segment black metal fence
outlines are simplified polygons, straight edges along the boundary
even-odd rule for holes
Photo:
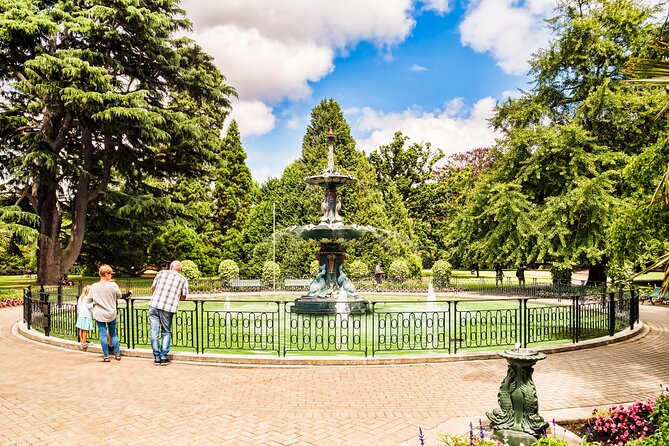
[[[519,344],[524,347],[548,343],[578,342],[584,339],[611,335],[628,327],[633,328],[638,319],[639,303],[634,288],[602,291],[596,294],[544,297],[527,296],[506,298],[371,301],[368,314],[306,315],[291,312],[294,301],[258,300],[254,301],[213,298],[190,299],[181,303],[173,323],[172,344],[175,350],[203,353],[273,353],[279,356],[295,354],[326,355],[342,353],[372,355],[430,352],[455,353],[462,351],[502,349]],[[24,321],[30,327],[47,335],[76,340],[76,294],[53,293],[46,289],[40,291],[24,290]],[[127,348],[150,348],[148,299],[124,299],[118,301],[118,326],[120,343]],[[87,335],[89,339],[99,339],[95,329]]]
[[[470,292],[477,295],[496,296],[547,297],[598,294],[607,290],[610,284],[604,283],[589,283],[586,287],[586,281],[575,282],[571,281],[556,282],[540,281],[536,278],[530,279],[521,286],[515,278],[505,278],[501,283],[490,277],[453,278],[441,284],[429,277],[403,279],[384,279],[378,290],[382,292],[426,292],[432,281],[435,290],[441,292]],[[276,283],[264,282],[260,279],[247,279],[230,281],[214,278],[203,278],[189,283],[190,293],[195,294],[248,291],[254,292],[275,290],[282,291],[299,291],[308,290],[309,286],[308,278],[294,279],[277,279]],[[122,290],[132,290],[134,296],[149,296],[152,279],[142,278],[121,278],[116,281]],[[71,299],[74,294],[80,293],[84,285],[96,282],[94,278],[80,280],[70,286],[52,286],[39,288],[43,291],[55,296],[62,296],[61,299]],[[352,279],[358,291],[371,292],[378,288],[374,277]]]

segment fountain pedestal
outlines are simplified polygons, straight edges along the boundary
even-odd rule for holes
[[[508,366],[507,374],[500,387],[498,394],[498,401],[500,408],[486,414],[488,418],[495,437],[502,441],[506,440],[510,446],[529,445],[537,441],[545,432],[549,425],[538,413],[538,402],[535,385],[532,379],[533,367],[537,361],[545,359],[546,355],[531,349],[514,348],[506,350],[498,354],[507,360]]]

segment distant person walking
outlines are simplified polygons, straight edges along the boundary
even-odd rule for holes
[[[156,276],[151,287],[152,298],[149,304],[150,338],[154,357],[154,365],[168,365],[172,362],[168,357],[170,349],[172,320],[174,315],[177,311],[180,300],[185,300],[189,292],[187,279],[180,274],[182,266],[180,261],[172,261],[169,270],[162,270]],[[157,339],[161,331],[161,342]]]
[[[382,262],[383,261],[379,260],[376,266],[375,271],[375,275],[376,285],[375,289],[377,292],[380,291],[381,286],[382,282],[383,273],[382,266]]]
[[[524,272],[525,274],[525,269],[522,264],[520,265],[519,265],[516,271],[516,276],[518,279],[519,283],[519,287],[525,288],[525,277]]]
[[[76,327],[78,330],[78,334],[81,350],[87,350],[89,342],[87,340],[88,331],[93,330],[92,315],[91,311],[93,305],[89,297],[89,293],[91,286],[87,285],[83,289],[77,303],[77,316]]]
[[[96,322],[103,354],[102,362],[109,362],[109,343],[107,335],[110,337],[116,360],[120,361],[121,359],[119,342],[117,334],[117,300],[123,296],[118,286],[113,280],[113,270],[109,265],[103,264],[99,269],[100,281],[92,285],[89,292],[90,298],[93,304],[92,315]]]
[[[502,267],[498,265],[495,265],[495,278],[496,288],[499,284],[503,285],[503,281],[504,275]]]

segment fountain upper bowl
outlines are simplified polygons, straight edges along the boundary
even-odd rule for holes
[[[315,240],[324,243],[342,242],[348,240],[359,238],[368,233],[374,232],[375,228],[368,226],[321,223],[317,225],[295,226],[287,227],[287,231],[294,233],[304,240]]]

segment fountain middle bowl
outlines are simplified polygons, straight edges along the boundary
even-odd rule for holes
[[[293,232],[301,238],[307,240],[315,240],[324,243],[331,243],[335,242],[340,243],[345,241],[362,237],[366,234],[375,232],[375,228],[368,226],[349,225],[339,224],[328,224],[322,223],[317,225],[293,226],[287,228],[287,232]]]

